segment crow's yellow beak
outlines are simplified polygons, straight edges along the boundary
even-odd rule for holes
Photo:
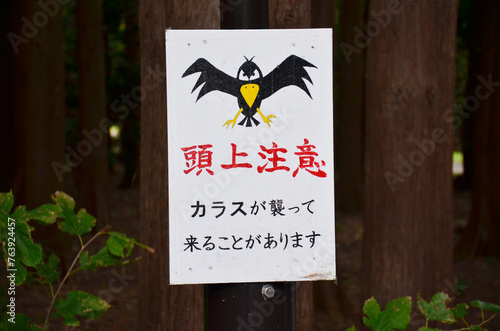
[[[245,84],[247,85],[243,85],[240,89],[240,91],[249,107],[251,108],[254,102],[259,91],[259,85],[255,84]]]

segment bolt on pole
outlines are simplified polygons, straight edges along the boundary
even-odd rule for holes
[[[211,284],[205,286],[205,331],[231,330],[244,331],[273,331],[277,330],[296,331],[295,314],[295,282],[270,282],[268,283],[253,283]],[[221,29],[268,29],[268,0],[221,0]]]

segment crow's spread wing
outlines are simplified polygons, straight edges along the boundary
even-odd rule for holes
[[[204,84],[198,95],[197,100],[209,92],[217,90],[226,93],[230,94],[236,97],[240,86],[238,80],[228,75],[215,67],[203,58],[199,58],[190,66],[182,76],[183,77],[199,72],[201,73],[191,93],[193,93],[200,85]]]
[[[304,81],[304,79],[309,81],[312,85],[312,81],[304,67],[312,67],[317,68],[317,67],[305,60],[294,55],[292,55],[287,58],[270,73],[264,77],[260,86],[263,100],[282,88],[288,86],[293,85],[297,86],[303,90],[312,98],[308,89]]]

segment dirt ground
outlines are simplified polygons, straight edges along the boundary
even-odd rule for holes
[[[338,287],[333,287],[322,282],[315,283],[316,302],[317,306],[315,316],[315,331],[332,330],[344,330],[356,322],[356,311],[360,311],[360,301],[361,245],[363,233],[362,214],[338,215],[336,221]],[[65,328],[61,326],[62,318],[53,320],[51,330],[135,330],[137,325],[139,297],[140,293],[137,263],[131,265],[93,272],[79,272],[65,287],[63,298],[69,289],[83,289],[108,301],[112,307],[96,322],[82,320],[81,328]],[[500,260],[491,258],[455,261],[455,293],[452,303],[469,302],[476,299],[500,304]],[[139,239],[139,189],[118,190],[118,181],[114,178],[111,199],[111,216],[113,230],[126,233],[127,235]],[[27,291],[20,288],[16,296],[18,300],[18,312],[32,316],[43,315],[49,302],[50,293],[47,287],[35,286],[34,290]],[[455,216],[458,232],[463,227],[468,215],[469,197],[468,193],[458,193],[455,198]],[[332,289],[336,299],[328,304],[321,300],[321,293],[331,293]],[[500,315],[487,325],[488,330],[500,330]],[[75,243],[75,250],[79,243]]]

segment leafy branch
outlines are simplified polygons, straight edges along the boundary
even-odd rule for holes
[[[52,294],[52,298],[45,320],[43,329],[47,329],[48,328],[48,324],[51,311],[53,307],[55,300],[60,292],[60,291],[70,274],[81,255],[90,244],[101,235],[105,232],[106,228],[105,228],[101,230],[96,234],[86,243],[82,246],[77,255],[73,261],[65,276],[59,285],[55,294],[53,296]],[[81,236],[78,236],[80,239],[81,240]]]
[[[107,302],[91,294],[81,291],[69,291],[66,300],[58,298],[61,290],[69,277],[79,271],[89,270],[94,271],[98,268],[123,265],[136,261],[130,258],[135,244],[153,254],[154,250],[119,232],[108,232],[108,227],[101,229],[85,243],[82,236],[92,231],[96,222],[95,218],[82,209],[74,213],[75,203],[71,197],[63,192],[57,192],[51,197],[54,203],[41,206],[31,211],[27,211],[25,206],[19,206],[11,213],[14,202],[12,192],[0,193],[0,238],[2,242],[2,249],[0,255],[5,261],[7,269],[15,269],[15,286],[27,285],[27,279],[33,279],[50,287],[51,301],[44,320],[43,328],[31,323],[28,316],[21,314],[15,316],[16,323],[9,322],[6,313],[0,320],[0,329],[12,330],[21,328],[28,330],[48,330],[51,318],[56,317],[63,317],[63,325],[74,326],[79,326],[79,322],[76,316],[92,319],[98,318],[110,307]],[[52,253],[45,261],[45,254],[41,245],[32,241],[31,233],[35,228],[30,224],[31,220],[43,225],[56,223],[61,231],[77,237],[81,247],[54,293],[54,284],[60,276],[58,269],[61,258]],[[87,248],[101,236],[108,236],[106,243],[96,254],[91,256]],[[16,244],[5,247],[8,241]],[[16,221],[11,224],[8,219]]]
[[[481,309],[482,322],[476,325],[468,323],[465,317],[467,315],[469,306],[464,303],[459,304],[453,308],[449,308],[447,305],[450,300],[449,296],[443,292],[439,292],[433,296],[429,302],[426,301],[419,296],[417,300],[419,311],[424,315],[426,322],[424,327],[419,328],[419,331],[438,331],[441,329],[433,329],[429,328],[429,321],[435,321],[447,324],[454,324],[461,319],[467,327],[454,330],[452,331],[468,331],[484,330],[483,326],[492,320],[500,310],[498,305],[477,300],[471,302],[471,306]],[[381,310],[377,301],[373,297],[365,302],[363,311],[366,316],[363,319],[365,325],[376,331],[400,330],[404,330],[409,326],[412,307],[411,297],[404,297],[393,300],[388,303],[384,311]],[[491,317],[485,319],[484,311],[488,311],[494,313]],[[354,331],[355,327],[353,326],[345,331]]]

